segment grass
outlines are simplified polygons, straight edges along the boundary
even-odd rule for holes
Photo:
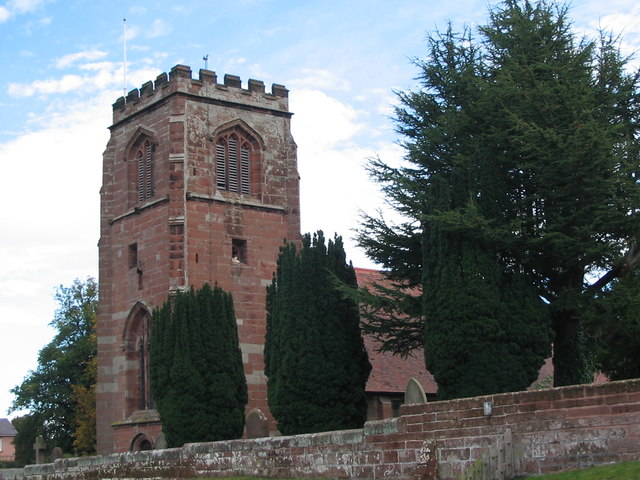
[[[527,477],[528,479],[543,480],[640,480],[640,462],[625,462],[616,464],[589,468],[582,470],[571,471],[532,477]]]
[[[640,462],[625,462],[616,464],[596,467],[586,469],[539,476],[525,477],[531,480],[640,480]],[[226,477],[221,480],[275,480],[272,478],[250,477]],[[198,480],[220,480],[220,478],[212,478],[206,479],[202,478]],[[285,479],[288,480],[297,480],[295,479]]]

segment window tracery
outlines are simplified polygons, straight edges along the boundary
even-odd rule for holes
[[[216,184],[219,189],[246,195],[251,194],[250,161],[250,156],[252,148],[250,141],[240,134],[234,131],[218,137],[216,144]]]

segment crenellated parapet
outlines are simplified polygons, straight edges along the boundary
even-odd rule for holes
[[[164,72],[153,81],[146,82],[141,87],[131,90],[128,94],[117,99],[113,106],[113,118],[114,124],[174,94],[183,94],[200,97],[207,103],[238,104],[280,112],[288,113],[288,90],[282,85],[272,83],[271,92],[266,92],[264,82],[250,78],[247,83],[247,88],[243,88],[240,76],[225,74],[221,84],[215,71],[200,69],[198,79],[192,78],[192,71],[189,66],[181,65],[176,65],[168,73]]]

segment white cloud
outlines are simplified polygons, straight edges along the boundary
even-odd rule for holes
[[[48,2],[48,0],[9,0],[7,3],[8,8],[16,13],[28,13],[34,11],[42,5]]]
[[[13,83],[9,84],[8,91],[9,95],[16,98],[27,97],[39,94],[66,93],[79,88],[84,83],[82,77],[75,75],[66,75],[59,79],[36,80],[30,84],[23,84]]]
[[[30,22],[26,25],[25,29],[29,34],[33,33],[34,30],[37,29],[48,26],[52,23],[53,19],[53,18],[49,16],[47,17],[42,17]]]
[[[150,28],[150,29],[145,32],[148,38],[154,38],[166,35],[171,33],[172,29],[171,25],[170,25],[161,19],[155,19]]]
[[[292,90],[290,102],[292,110],[296,115],[293,125],[298,145],[303,145],[312,153],[342,146],[361,130],[365,126],[358,122],[359,112],[349,105],[343,103],[318,90]]]
[[[0,143],[0,167],[7,180],[0,191],[0,222],[3,226],[0,256],[3,260],[3,267],[0,271],[0,315],[4,329],[14,341],[7,341],[0,355],[0,362],[3,366],[0,394],[0,405],[8,406],[12,397],[8,390],[21,382],[26,373],[37,366],[37,351],[52,339],[53,331],[47,325],[53,318],[55,306],[52,295],[59,284],[69,285],[74,278],[97,274],[97,241],[99,237],[99,188],[101,180],[101,155],[108,138],[108,132],[104,127],[110,123],[111,109],[107,101],[101,97],[82,103],[75,103],[64,113],[49,112],[46,128],[23,134],[8,142]]]
[[[267,36],[274,36],[279,33],[283,31],[283,28],[279,26],[270,29],[264,30],[263,33]]]
[[[636,4],[626,13],[616,13],[608,14],[602,17],[599,22],[599,27],[625,35],[631,33],[636,33],[640,32],[640,4]]]
[[[103,58],[107,55],[107,52],[99,50],[88,50],[65,55],[61,57],[56,60],[56,68],[66,68],[70,66],[80,60],[86,60],[91,61]]]
[[[290,97],[291,109],[295,114],[292,124],[292,132],[298,147],[298,167],[301,179],[300,184],[301,192],[302,232],[309,232],[322,229],[328,237],[336,233],[343,236],[348,257],[356,266],[374,268],[375,266],[356,245],[352,238],[361,210],[372,214],[379,208],[384,209],[384,201],[376,184],[370,182],[365,168],[369,158],[378,155],[391,163],[397,163],[402,155],[401,149],[393,142],[385,142],[364,147],[357,144],[355,137],[363,132],[364,125],[361,121],[362,112],[318,90],[293,90]]]
[[[398,99],[391,89],[383,88],[372,88],[364,90],[354,97],[354,99],[366,105],[366,109],[370,112],[374,111],[379,115],[386,117],[390,117],[393,116],[394,110],[394,105],[397,105]]]
[[[124,28],[124,32],[126,32],[126,40],[129,41],[134,39],[139,36],[140,32],[140,28],[138,27],[139,26],[126,24]],[[122,37],[119,39],[122,40]]]
[[[600,21],[600,27],[615,34],[621,34],[621,40],[620,48],[623,54],[629,56],[635,54],[635,58],[631,65],[637,68],[640,61],[637,57],[638,53],[638,45],[640,42],[640,4],[637,4],[632,7],[629,12],[625,14],[621,13],[605,15]]]
[[[349,81],[336,75],[331,71],[320,69],[303,69],[302,71],[303,77],[292,80],[290,83],[293,88],[300,89],[309,89],[330,90],[349,91],[351,87]]]
[[[231,55],[238,52],[229,52],[229,56],[223,58],[225,59],[212,61],[213,59],[209,56],[209,65],[221,65],[223,71],[232,73],[237,70],[237,67],[246,63],[247,61],[246,57],[235,56]]]
[[[111,62],[99,62],[83,65],[81,69],[92,72],[91,74],[83,75],[68,74],[61,77],[38,80],[28,84],[12,83],[8,86],[8,94],[16,99],[38,95],[47,96],[55,94],[82,93],[90,93],[99,92],[103,90],[116,89],[122,86],[124,75],[122,66]],[[128,86],[138,87],[148,80],[154,80],[160,72],[156,68],[145,67],[131,69],[127,76]]]
[[[92,62],[80,65],[79,65],[78,69],[86,71],[106,71],[111,70],[115,68],[115,63],[107,61],[102,62]]]
[[[4,6],[0,6],[0,23],[6,22],[11,17],[15,15],[33,12],[41,6],[50,0],[9,0]]]

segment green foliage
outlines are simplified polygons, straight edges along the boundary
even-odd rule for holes
[[[14,418],[12,423],[17,432],[14,442],[15,450],[15,461],[19,467],[35,463],[35,452],[33,446],[35,442],[35,438],[40,435],[44,436],[44,422],[40,413],[34,413]]]
[[[25,432],[25,436],[37,431],[51,448],[58,446],[66,452],[73,452],[73,442],[77,424],[78,402],[74,395],[74,388],[90,389],[95,383],[95,375],[87,375],[88,368],[95,356],[97,349],[95,333],[95,326],[98,295],[98,288],[94,278],[88,278],[84,281],[76,279],[70,287],[59,286],[55,295],[58,306],[53,321],[49,324],[58,331],[52,341],[40,350],[37,368],[29,373],[21,384],[10,391],[15,395],[11,410],[28,409],[31,415],[27,415],[29,427]],[[33,437],[24,441],[33,451]],[[41,423],[36,429],[33,423]]]
[[[553,3],[507,0],[491,11],[488,25],[479,28],[479,41],[468,29],[459,34],[449,28],[428,38],[428,59],[415,61],[420,73],[421,89],[398,94],[401,104],[396,110],[397,128],[406,151],[405,164],[394,167],[377,158],[370,163],[370,172],[404,220],[395,226],[381,217],[364,216],[358,240],[372,258],[387,268],[397,294],[412,292],[423,299],[423,310],[418,313],[411,302],[400,302],[387,295],[388,306],[366,326],[388,345],[404,314],[412,340],[416,338],[415,325],[424,322],[427,364],[447,397],[487,389],[499,391],[512,382],[522,386],[546,350],[541,343],[549,341],[548,326],[553,329],[555,385],[587,382],[593,374],[594,333],[586,328],[585,318],[599,292],[612,280],[630,270],[640,259],[633,247],[640,232],[639,73],[626,73],[627,61],[621,57],[615,39],[604,34],[596,41],[576,39],[570,28],[566,8]],[[515,378],[491,366],[493,357],[504,359]],[[398,342],[398,353],[415,344]],[[588,281],[599,273],[604,275],[591,286]],[[395,305],[396,311],[389,319],[385,318]]]
[[[75,420],[76,429],[74,433],[74,438],[73,445],[75,452],[80,455],[92,455],[96,453],[97,432],[96,431],[96,398],[97,368],[97,357],[93,357],[87,366],[85,374],[88,382],[90,386],[72,385],[73,395],[73,399],[76,403]]]
[[[326,245],[322,231],[312,235],[306,234],[303,238],[301,251],[297,251],[295,244],[288,243],[281,247],[276,275],[267,290],[267,332],[265,346],[266,373],[268,380],[269,405],[281,432],[285,435],[361,427],[366,419],[366,400],[364,389],[371,369],[359,328],[359,316],[356,302],[343,298],[335,283],[341,282],[351,286],[356,286],[355,273],[351,265],[347,264],[342,239],[337,236]]]
[[[150,357],[151,387],[169,447],[180,446],[188,442],[200,442],[224,440],[242,437],[244,425],[244,410],[248,397],[233,305],[232,295],[218,287],[212,288],[207,284],[197,291],[178,292],[175,297],[153,312]]]
[[[538,475],[529,478],[534,478],[537,480],[635,480],[640,478],[640,462],[622,462],[616,464],[593,467],[585,469],[563,472],[554,474]]]
[[[638,353],[640,349],[640,272],[635,271],[624,277],[611,283],[611,287],[602,293],[598,299],[597,308],[592,311],[593,318],[589,318],[589,323],[595,326],[595,340],[598,351],[598,366],[611,380],[620,380],[632,378],[640,378],[640,357]]]
[[[544,306],[519,275],[503,273],[493,251],[480,242],[464,241],[459,235],[440,245],[442,258],[432,256],[424,261],[430,268],[425,268],[425,361],[438,384],[438,398],[443,399],[474,396],[509,391],[525,390],[537,377],[539,369],[550,352],[551,334]]]

